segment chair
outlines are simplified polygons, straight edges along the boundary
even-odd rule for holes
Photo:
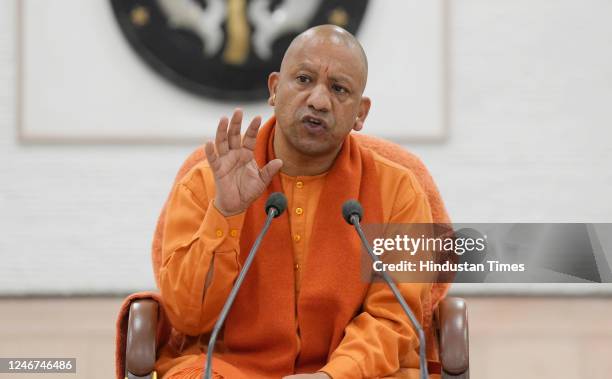
[[[116,379],[156,378],[154,367],[159,347],[167,343],[172,328],[164,312],[162,300],[157,292],[143,292],[130,295],[124,300],[117,322],[116,355]],[[425,314],[425,319],[430,321],[424,325],[427,340],[428,356],[436,356],[439,362],[430,362],[430,372],[439,371],[443,379],[469,379],[469,341],[466,302],[460,298],[446,297],[450,283],[435,283],[432,288],[432,302],[430,312]],[[434,223],[449,224],[450,220],[433,179],[419,158],[394,143],[366,135],[355,134],[362,145],[395,162],[412,170],[427,194],[431,206]],[[166,206],[164,205],[157,223],[152,246],[152,259],[155,277],[158,286],[164,223]],[[196,164],[205,158],[204,149],[200,147],[186,159],[174,180],[178,181]]]

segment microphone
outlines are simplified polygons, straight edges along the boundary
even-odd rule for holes
[[[404,311],[415,328],[419,339],[419,349],[420,367],[421,379],[428,379],[428,372],[426,360],[425,334],[420,324],[398,289],[393,280],[386,271],[381,271],[380,273]],[[360,203],[355,200],[348,200],[343,204],[342,211],[343,217],[347,223],[354,226],[361,240],[363,246],[367,251],[374,262],[379,261],[379,257],[374,254],[369,244],[361,227],[360,222],[363,217],[363,209]]]
[[[274,192],[267,200],[265,206],[265,210],[267,217],[264,225],[260,233],[255,241],[243,266],[235,282],[214,326],[209,340],[206,360],[205,365],[204,379],[211,379],[212,369],[211,365],[215,344],[217,337],[234,301],[236,296],[253,261],[257,251],[264,237],[268,230],[273,219],[281,215],[285,210],[287,206],[287,201],[285,196],[279,192]]]
[[[287,200],[283,193],[276,192],[271,194],[267,201],[265,205],[265,212],[269,215],[271,211],[275,211],[275,214],[272,216],[275,218],[279,217],[285,210],[287,206]]]
[[[349,225],[354,225],[362,220],[363,210],[361,205],[358,201],[354,200],[348,200],[343,204],[342,211],[343,217]],[[353,219],[354,216],[358,219]]]

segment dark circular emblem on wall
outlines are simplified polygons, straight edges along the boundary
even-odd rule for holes
[[[270,72],[278,70],[284,52],[294,37],[311,26],[329,23],[339,25],[355,34],[361,24],[369,0],[111,0],[113,10],[120,27],[130,44],[151,67],[174,83],[194,93],[220,100],[256,100],[268,98],[267,77]]]

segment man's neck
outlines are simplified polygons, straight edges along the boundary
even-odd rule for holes
[[[285,144],[279,142],[279,138],[275,138],[273,144],[275,156],[283,161],[281,172],[290,176],[312,176],[321,174],[327,172],[332,166],[341,148],[341,146],[335,151],[318,156],[311,156],[305,155],[293,149],[289,150]]]

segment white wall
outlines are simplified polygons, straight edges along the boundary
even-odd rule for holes
[[[117,24],[109,0],[88,1],[76,0],[19,0],[21,17],[21,85],[23,96],[20,127],[26,140],[81,140],[141,141],[145,138],[150,141],[186,141],[193,144],[213,136],[220,114],[230,114],[237,105],[241,106],[247,119],[259,114],[267,118],[271,110],[265,101],[246,104],[207,101],[180,89],[150,70],[128,45]],[[405,0],[401,1],[372,1],[360,29],[361,40],[369,55],[370,71],[367,94],[375,99],[368,120],[377,127],[371,129],[377,136],[398,141],[435,140],[445,135],[442,107],[444,91],[442,70],[444,66],[442,34],[444,0]],[[402,34],[401,43],[393,50],[388,49],[388,37]],[[398,113],[408,103],[414,107],[410,113]]]
[[[450,22],[451,138],[447,145],[413,147],[427,162],[444,193],[455,221],[545,221],[612,222],[612,205],[608,196],[612,188],[612,69],[612,24],[608,21],[612,10],[612,2],[604,0],[570,0],[507,1],[461,0],[451,2]]]
[[[612,222],[612,203],[609,197],[612,187],[612,22],[612,2],[605,0],[516,0],[512,1],[458,0],[451,2],[449,26],[450,112],[450,139],[444,144],[410,146],[429,166],[440,187],[454,222],[535,222],[539,221]],[[177,168],[192,146],[24,146],[17,142],[15,120],[15,32],[13,0],[0,0],[0,294],[76,292],[87,293],[126,292],[153,287],[149,254],[151,237],[157,215]]]

